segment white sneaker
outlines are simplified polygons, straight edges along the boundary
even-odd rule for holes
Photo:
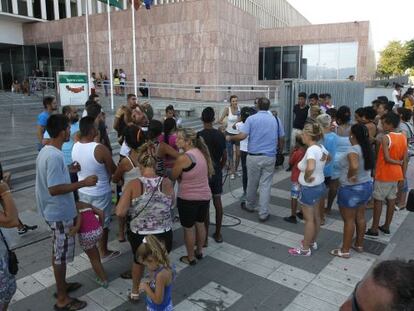
[[[313,250],[317,250],[318,249],[318,245],[316,241],[312,244],[310,244],[310,248],[311,246]],[[303,239],[301,242],[301,247],[303,250]]]
[[[233,180],[235,179],[235,174],[230,174],[230,179]]]

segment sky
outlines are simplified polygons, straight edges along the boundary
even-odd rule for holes
[[[286,0],[293,6],[313,24],[358,21],[368,20],[370,23],[374,46],[378,58],[378,53],[386,46],[389,41],[394,40],[406,41],[414,38],[414,0],[395,0],[391,1],[381,0]]]

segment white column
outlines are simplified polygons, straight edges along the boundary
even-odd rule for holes
[[[27,12],[29,17],[33,17],[33,4],[32,0],[26,0],[27,10]]]
[[[46,4],[46,0],[40,0],[41,6],[41,18],[45,20],[47,20]]]
[[[2,6],[2,1],[0,1],[0,12],[2,12],[3,11]]]
[[[93,14],[92,7],[92,0],[87,0],[88,10],[88,15],[92,15]]]
[[[127,8],[127,0],[123,0],[123,9],[126,10]]]
[[[71,16],[71,0],[65,0],[65,4],[66,18],[70,18]]]
[[[18,4],[17,0],[12,0],[12,10],[13,14],[18,14]]]
[[[54,20],[58,20],[60,19],[59,14],[59,0],[53,0],[54,14]]]
[[[77,0],[77,16],[82,16],[82,0]]]
[[[97,4],[97,13],[99,14],[103,12],[102,3],[103,2],[98,1]]]

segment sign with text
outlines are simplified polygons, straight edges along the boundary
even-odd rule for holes
[[[57,72],[57,76],[58,86],[57,86],[59,102],[61,106],[71,105],[76,106],[83,106],[88,99],[89,94],[88,89],[88,77],[86,73],[74,72]]]

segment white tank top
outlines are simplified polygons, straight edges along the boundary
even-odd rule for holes
[[[124,173],[123,177],[124,183],[123,189],[131,180],[132,180],[136,179],[140,177],[141,177],[140,171],[138,167],[135,167],[134,163],[132,161],[129,157],[130,156],[126,156],[133,168],[129,171]]]
[[[232,114],[232,110],[231,107],[228,107],[228,111],[227,122],[226,132],[232,134],[239,134],[239,132],[237,129],[233,129],[233,125],[238,121],[238,115],[236,114],[237,115]],[[239,109],[238,107],[238,111],[240,111]]]
[[[81,181],[87,177],[92,175],[96,175],[98,179],[96,186],[90,187],[84,187],[77,190],[81,193],[92,196],[98,196],[106,194],[111,191],[110,177],[107,171],[104,163],[99,163],[95,158],[94,153],[95,149],[99,144],[94,142],[88,143],[82,143],[78,142],[74,144],[72,152],[72,159],[80,164],[81,169],[78,173],[78,180]]]

